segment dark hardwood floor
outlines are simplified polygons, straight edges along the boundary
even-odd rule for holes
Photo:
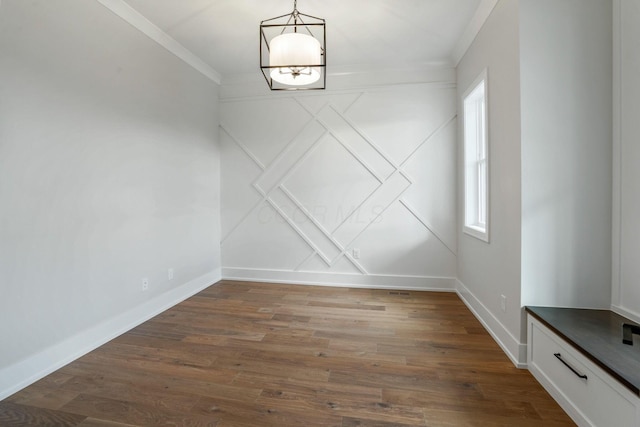
[[[527,371],[517,369],[454,293],[411,292],[265,284],[222,281],[41,380],[0,403],[0,426],[331,426],[353,427],[422,426],[561,426],[575,425]]]

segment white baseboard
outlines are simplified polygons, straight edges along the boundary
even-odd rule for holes
[[[527,361],[526,356],[527,346],[514,337],[508,330],[486,307],[461,281],[457,280],[456,290],[461,299],[503,350],[517,368],[523,369],[527,368]]]
[[[271,283],[289,283],[294,284],[361,288],[388,289],[455,292],[455,278],[441,277],[406,276],[382,275],[365,275],[336,273],[304,272],[258,269],[222,268],[223,279],[229,280],[252,281]]]
[[[91,351],[195,294],[219,281],[221,277],[221,270],[218,269],[188,282],[180,286],[126,312],[107,320],[59,343],[12,365],[0,369],[0,401]]]

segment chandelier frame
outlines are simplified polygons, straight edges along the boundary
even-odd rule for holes
[[[321,90],[326,89],[326,23],[325,19],[301,13],[297,9],[297,0],[294,0],[294,8],[291,13],[264,20],[260,24],[260,67],[263,75],[271,91]],[[289,64],[273,66],[269,64],[270,42],[274,37],[287,33],[299,33],[311,36],[320,43],[321,51],[321,62],[317,64]],[[284,68],[296,69],[305,68],[312,68],[320,72],[321,76],[317,81],[308,85],[298,86],[284,84],[274,80],[271,76],[272,69],[282,69]]]

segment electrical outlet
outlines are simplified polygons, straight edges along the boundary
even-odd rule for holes
[[[506,312],[506,307],[507,299],[505,295],[501,295],[500,300],[500,302],[501,308],[503,312]]]
[[[169,268],[168,271],[168,280],[172,280],[174,277],[174,270],[173,268]]]
[[[147,278],[143,278],[142,281],[142,291],[147,291],[149,286],[149,279]]]
[[[353,248],[352,251],[352,255],[354,259],[359,259],[360,257],[360,249],[358,248]]]

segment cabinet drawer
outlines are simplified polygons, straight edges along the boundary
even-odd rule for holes
[[[613,378],[542,324],[535,319],[529,316],[529,368],[534,375],[556,399],[580,426],[632,427],[638,425],[636,408],[639,399],[623,387]]]

